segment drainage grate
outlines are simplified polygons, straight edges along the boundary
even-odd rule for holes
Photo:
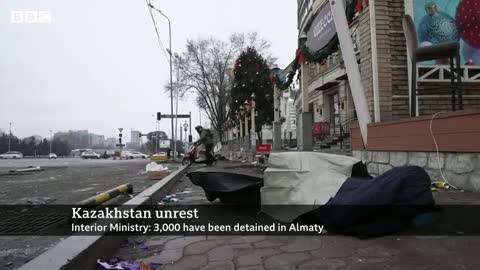
[[[33,234],[40,233],[49,229],[55,226],[59,225],[68,221],[68,216],[64,213],[23,213],[18,216],[3,220],[0,221],[0,234],[8,235],[17,234]]]

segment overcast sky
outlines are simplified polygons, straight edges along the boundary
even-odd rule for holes
[[[87,129],[93,133],[101,134],[107,137],[116,136],[118,126],[128,130],[132,128],[145,132],[155,130],[155,119],[152,115],[159,111],[169,114],[170,108],[169,95],[165,94],[162,87],[169,79],[168,63],[157,42],[152,22],[144,0],[0,0],[0,129],[8,131],[8,123],[13,121],[12,130],[15,135],[23,137],[35,134],[48,137],[49,130],[57,131]],[[294,58],[297,37],[296,16],[296,2],[292,0],[153,0],[152,3],[170,17],[172,22],[172,47],[174,52],[184,52],[186,39],[213,36],[225,39],[233,32],[246,32],[255,31],[272,43],[272,54],[278,58],[277,64],[281,68],[289,64]],[[14,24],[11,20],[11,11],[49,11],[52,18],[51,24]],[[192,112],[194,125],[199,123],[199,109],[193,102],[193,97],[179,104],[179,113]],[[154,14],[163,43],[168,45],[168,25],[165,19],[158,14]],[[161,120],[161,130],[170,132],[170,120]],[[207,120],[203,114],[202,123]]]

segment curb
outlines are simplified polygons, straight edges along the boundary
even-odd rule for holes
[[[45,252],[19,268],[19,270],[76,270],[95,269],[97,259],[110,257],[128,236],[106,236],[105,234],[95,236],[89,236],[73,235],[61,241],[54,247]],[[182,166],[174,172],[139,194],[123,204],[125,205],[132,205],[134,210],[138,206],[142,205],[155,204],[160,201],[167,194],[177,181],[180,178],[187,172],[189,166]]]

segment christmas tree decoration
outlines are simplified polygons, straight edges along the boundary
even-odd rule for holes
[[[461,0],[457,7],[456,16],[456,26],[458,30],[460,36],[471,48],[480,49],[480,1],[476,0]]]
[[[253,48],[250,47],[241,53],[236,62],[241,63],[242,61],[243,65],[236,65],[235,68],[234,86],[231,91],[231,108],[238,108],[243,103],[243,115],[249,117],[249,115],[245,115],[245,113],[251,110],[251,103],[252,95],[258,97],[264,97],[266,93],[273,92],[273,88],[270,82],[271,71],[265,59]],[[256,98],[256,108],[259,116],[255,118],[256,122],[256,132],[260,131],[263,124],[267,123],[266,121],[267,117],[273,118],[273,104],[262,98]]]

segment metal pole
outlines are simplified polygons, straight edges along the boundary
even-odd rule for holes
[[[351,91],[356,111],[357,111],[358,120],[364,147],[367,147],[367,138],[368,132],[367,125],[372,122],[368,107],[368,105],[361,79],[359,68],[353,47],[353,43],[345,13],[343,1],[329,0],[338,36],[340,47],[344,61],[346,64],[346,68],[348,79],[350,83]]]
[[[12,134],[11,129],[12,122],[9,122],[9,135],[8,148],[8,152],[12,151],[11,150],[11,138]]]
[[[52,130],[50,130],[50,155],[52,152],[52,143],[53,141]]]
[[[178,103],[179,91],[178,87],[179,79],[179,69],[177,69],[176,87],[176,103],[175,108],[176,106],[175,119],[175,145],[174,150],[176,147],[177,136],[178,120]],[[172,52],[170,47],[170,57],[172,57]],[[182,137],[180,130],[180,141]]]
[[[174,153],[176,152],[175,135],[174,122],[173,95],[173,81],[172,60],[172,53],[171,52],[170,55],[169,63],[170,69],[170,89],[171,109],[171,132],[172,144],[173,144],[172,148]],[[156,10],[164,17],[167,19],[169,27],[169,50],[172,52],[172,46],[171,27],[171,22],[169,18],[160,10],[158,9],[154,9]],[[175,154],[171,156],[174,161],[175,158]]]
[[[189,112],[190,117],[189,118],[189,133],[190,137],[192,134],[192,121],[191,123],[192,117],[191,116],[191,112]]]

